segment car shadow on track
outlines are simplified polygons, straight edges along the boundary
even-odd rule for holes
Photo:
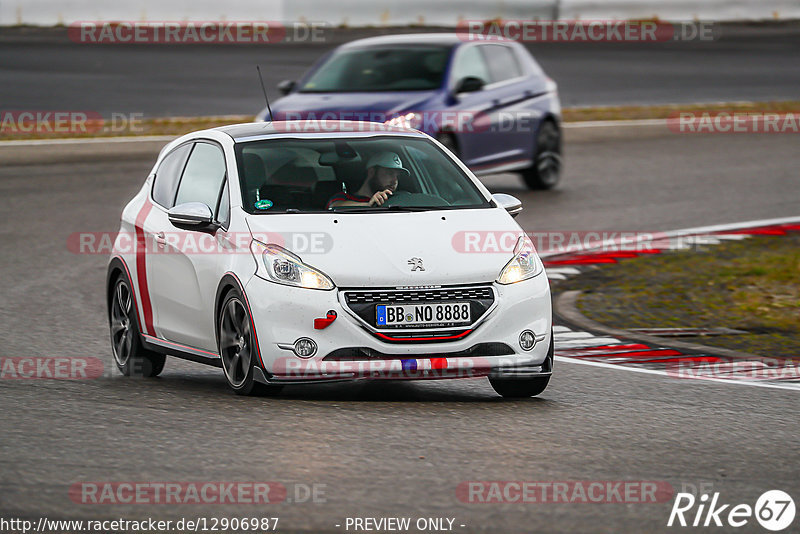
[[[149,379],[129,379],[119,376],[112,380],[115,385],[122,381],[130,381],[125,387],[135,387],[144,390],[150,389],[159,394],[173,394],[179,397],[183,392],[209,400],[215,397],[232,397],[255,402],[339,401],[348,402],[420,402],[447,402],[468,403],[554,405],[546,398],[504,399],[493,391],[486,378],[472,378],[453,380],[404,381],[400,380],[366,381],[352,381],[332,383],[287,386],[276,396],[237,397],[228,390],[223,377],[210,373],[197,374],[193,373],[166,373],[160,377]]]

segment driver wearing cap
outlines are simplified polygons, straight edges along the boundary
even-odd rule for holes
[[[332,196],[326,205],[326,209],[343,206],[380,206],[384,204],[397,188],[399,176],[409,176],[409,171],[403,167],[401,159],[396,153],[386,151],[375,154],[367,162],[367,176],[361,187],[353,194],[342,191]]]

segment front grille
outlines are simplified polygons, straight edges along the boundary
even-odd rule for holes
[[[452,336],[454,328],[461,328],[463,333],[482,318],[494,303],[494,292],[491,286],[477,286],[445,287],[426,289],[375,289],[371,290],[349,289],[342,290],[345,303],[350,310],[372,328],[379,329],[376,322],[376,304],[403,304],[410,305],[429,302],[436,303],[459,301],[469,303],[471,323],[452,324],[448,329],[440,324],[380,327],[384,331],[392,330],[393,339],[382,339],[389,342],[413,341],[414,337]],[[407,329],[423,330],[426,334],[406,335],[396,333]],[[423,341],[435,341],[430,338]]]
[[[493,301],[493,293],[491,287],[448,288],[425,290],[386,290],[364,291],[345,291],[346,303],[351,304],[396,303],[398,304],[431,301],[442,301],[479,299]]]

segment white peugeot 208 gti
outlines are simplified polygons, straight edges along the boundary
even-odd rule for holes
[[[361,379],[430,379],[487,377],[498,394],[513,397],[538,395],[548,386],[553,364],[551,297],[545,269],[530,240],[512,218],[523,208],[511,195],[492,195],[452,153],[425,133],[371,123],[343,122],[334,124],[277,122],[236,125],[189,133],[165,146],[138,194],[125,206],[108,269],[106,288],[113,357],[123,375],[158,376],[167,354],[221,367],[228,385],[238,394],[276,393],[283,385]]]

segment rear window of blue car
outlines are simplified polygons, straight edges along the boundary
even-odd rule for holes
[[[406,46],[404,47],[377,47],[358,49],[347,49],[336,52],[321,65],[300,87],[300,92],[363,92],[386,91],[410,91],[433,90],[441,87],[452,47],[436,46]]]

